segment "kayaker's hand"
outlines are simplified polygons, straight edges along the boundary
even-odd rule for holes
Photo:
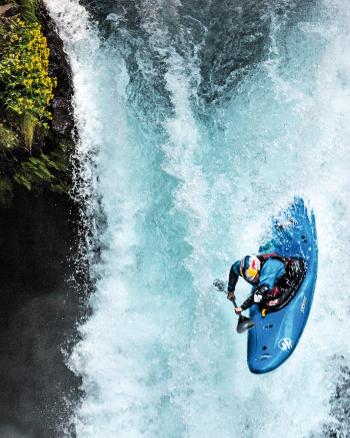
[[[232,292],[228,292],[227,297],[228,300],[233,301],[235,299],[235,295],[233,291]]]
[[[236,307],[234,310],[237,315],[238,315],[244,310],[240,307]]]

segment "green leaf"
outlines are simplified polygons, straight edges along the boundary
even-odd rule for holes
[[[31,181],[22,174],[20,173],[16,173],[14,176],[14,180],[19,184],[25,186],[30,192],[32,187]]]

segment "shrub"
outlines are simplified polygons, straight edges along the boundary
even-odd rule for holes
[[[44,186],[48,187],[53,191],[61,193],[68,193],[69,189],[69,181],[67,177],[69,162],[72,150],[75,147],[73,143],[63,141],[56,150],[46,153],[41,152],[38,157],[31,156],[20,165],[17,169],[14,176],[14,181],[30,190],[35,189],[37,190]]]
[[[27,23],[34,23],[36,20],[36,16],[37,0],[16,0],[16,3],[20,6],[22,18],[23,17]]]
[[[57,83],[56,78],[50,77],[48,71],[50,50],[47,45],[47,41],[41,30],[41,26],[37,23],[27,23],[17,18],[11,25],[11,29],[6,38],[6,48],[5,55],[0,62],[0,81],[4,83],[5,89],[2,98],[7,109],[21,116],[22,122],[22,129],[27,148],[31,149],[35,127],[38,126],[48,128],[47,122],[52,118],[49,107],[53,97],[53,91]]]

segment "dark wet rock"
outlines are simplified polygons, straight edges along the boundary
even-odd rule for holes
[[[72,111],[70,102],[67,98],[61,97],[57,97],[53,99],[52,109],[52,113],[53,117],[52,122],[52,126],[55,132],[65,137],[70,136],[73,128]]]
[[[61,136],[72,138],[72,132],[74,128],[74,122],[72,104],[73,89],[72,74],[67,55],[64,50],[63,42],[58,33],[55,24],[42,5],[40,13],[43,29],[47,39],[48,45],[50,49],[50,57],[49,74],[57,78],[58,85],[55,91],[55,97],[53,101],[52,108],[53,117],[52,126],[54,132]]]
[[[10,18],[18,14],[19,13],[19,9],[17,5],[10,3],[9,4],[1,5],[0,6],[0,17]]]
[[[14,201],[9,208],[0,208],[0,375],[0,437],[51,438],[61,438],[72,435],[63,433],[63,429],[69,426],[70,419],[78,402],[80,381],[66,366],[63,350],[69,351],[76,336],[76,322],[82,317],[84,310],[84,296],[86,289],[83,278],[77,278],[73,261],[77,259],[79,226],[76,206],[68,199],[51,192],[46,192],[39,196],[19,187],[14,194]],[[73,276],[81,285],[72,280]]]

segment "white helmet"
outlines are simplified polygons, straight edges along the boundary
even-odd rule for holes
[[[240,273],[242,277],[251,282],[254,282],[258,277],[260,270],[261,265],[260,261],[257,256],[253,255],[247,255],[241,260],[240,267]]]

